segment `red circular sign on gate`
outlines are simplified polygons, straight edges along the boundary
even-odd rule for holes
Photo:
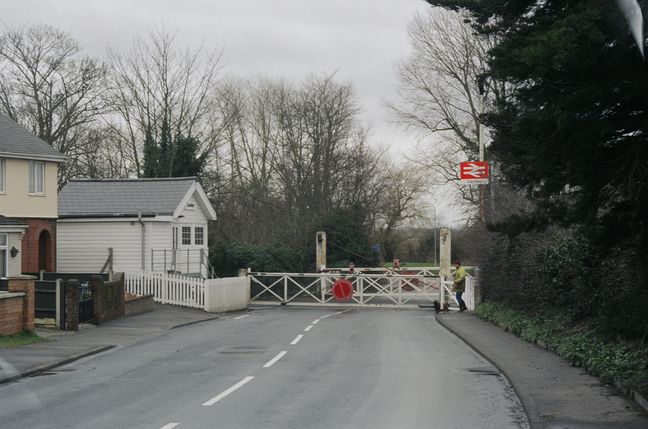
[[[339,279],[333,284],[332,291],[333,296],[339,301],[347,300],[351,298],[353,293],[353,287],[351,282],[345,279]]]

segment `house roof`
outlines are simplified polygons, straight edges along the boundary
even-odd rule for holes
[[[23,222],[15,219],[7,218],[4,216],[0,215],[0,226],[6,226],[27,227],[27,225]]]
[[[4,216],[0,215],[0,231],[4,232],[23,231],[29,227],[25,223],[19,220],[8,218]]]
[[[182,204],[196,192],[197,196],[209,219],[215,219],[215,214],[205,194],[195,177],[186,177],[182,178],[136,179],[80,179],[70,180],[58,194],[58,214],[60,218],[101,217],[124,217],[141,215],[147,217],[159,215],[172,215],[177,216]]]
[[[0,113],[0,156],[3,157],[29,159],[48,160],[60,162],[64,161],[65,157],[59,152],[47,143],[33,134],[10,118],[5,113]]]

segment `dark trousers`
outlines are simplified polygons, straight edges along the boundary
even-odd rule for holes
[[[462,298],[463,292],[461,291],[457,291],[456,294],[456,299],[459,305],[460,310],[466,310],[467,308],[465,303]]]

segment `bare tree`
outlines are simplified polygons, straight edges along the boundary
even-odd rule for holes
[[[424,144],[419,144],[417,157],[413,160],[428,169],[436,182],[456,184],[461,199],[473,207],[478,201],[477,189],[460,185],[458,171],[458,162],[477,158],[479,151],[479,131],[482,108],[478,83],[487,66],[487,53],[494,41],[475,34],[466,20],[468,15],[439,8],[432,8],[427,14],[415,16],[409,27],[409,37],[413,51],[409,58],[397,67],[400,84],[399,93],[400,103],[390,105],[402,124],[417,131],[426,138]],[[494,96],[503,90],[492,84],[490,93]]]
[[[220,66],[220,53],[206,54],[201,47],[195,50],[178,48],[174,35],[162,30],[150,32],[147,39],[137,38],[128,52],[108,51],[110,67],[108,103],[114,115],[108,116],[108,122],[130,149],[128,156],[139,176],[143,173],[143,145],[147,135],[157,141],[167,139],[171,146],[178,138],[192,136],[202,142],[201,153],[214,151],[220,130],[220,120],[214,116],[213,95]],[[171,159],[169,171],[174,163]]]
[[[396,233],[397,229],[407,224],[422,218],[426,208],[421,198],[426,190],[425,178],[409,165],[395,166],[397,165],[386,165],[382,177],[383,191],[381,197],[381,206],[378,213],[378,221],[377,230],[382,242],[383,254],[386,260],[392,260],[403,237]]]
[[[332,76],[311,76],[299,85],[289,85],[281,81],[261,81],[257,82],[231,81],[221,87],[217,98],[223,121],[222,144],[218,166],[220,173],[220,186],[214,188],[219,212],[219,234],[224,238],[234,237],[250,242],[258,243],[281,241],[302,247],[311,237],[311,232],[337,210],[355,207],[362,209],[365,216],[364,222],[368,234],[372,230],[383,192],[381,153],[367,144],[366,133],[358,120],[356,99],[350,85],[337,83]]]
[[[104,110],[102,81],[106,73],[106,66],[101,61],[81,54],[81,47],[70,35],[45,24],[9,30],[0,36],[0,108],[11,117],[70,158],[68,162],[60,167],[59,186],[70,177],[78,173],[77,159],[89,151],[84,138],[84,131]]]

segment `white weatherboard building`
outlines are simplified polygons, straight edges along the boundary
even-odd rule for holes
[[[216,214],[203,189],[195,177],[160,179],[94,179],[72,180],[60,191],[58,201],[57,242],[57,272],[98,272],[111,266],[113,271],[128,272],[173,272],[210,277],[210,268],[208,256],[208,220],[216,220]]]

